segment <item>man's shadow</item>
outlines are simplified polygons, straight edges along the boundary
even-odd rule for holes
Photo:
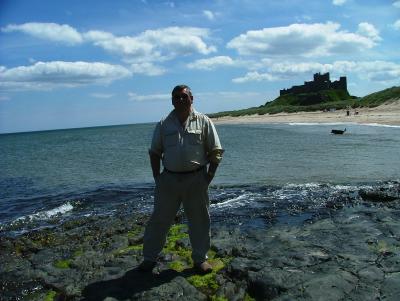
[[[101,281],[90,284],[84,288],[82,294],[84,301],[94,301],[103,300],[107,297],[112,297],[119,300],[129,299],[133,295],[150,289],[171,281],[173,279],[178,276],[188,277],[189,276],[195,274],[194,268],[190,268],[180,272],[170,269],[162,271],[158,274],[154,274],[150,272],[143,272],[136,268],[127,272],[120,278],[105,281]]]

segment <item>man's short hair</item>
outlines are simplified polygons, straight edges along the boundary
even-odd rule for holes
[[[183,85],[179,85],[175,86],[171,93],[172,95],[173,96],[178,93],[182,91],[183,89],[187,89],[191,97],[192,95],[191,90],[189,86],[182,84]]]

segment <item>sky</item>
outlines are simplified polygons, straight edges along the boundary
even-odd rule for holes
[[[362,96],[400,84],[400,0],[253,0],[155,1],[150,0],[110,1],[0,0],[0,133],[153,122],[157,121],[173,109],[170,94],[174,86],[181,84],[190,85],[194,96],[194,106],[199,112],[210,113],[258,106],[279,97],[279,90],[311,80],[315,72],[330,72],[331,81],[346,75],[350,94]]]

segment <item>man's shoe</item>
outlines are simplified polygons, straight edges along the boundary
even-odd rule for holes
[[[203,262],[198,264],[195,264],[194,266],[198,273],[202,274],[206,274],[212,272],[213,269],[211,265],[206,261]]]
[[[138,267],[139,271],[144,272],[151,272],[156,265],[156,262],[147,260],[144,260]]]

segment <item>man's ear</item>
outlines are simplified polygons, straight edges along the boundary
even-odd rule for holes
[[[190,94],[191,103],[193,103],[194,97],[191,95]]]

